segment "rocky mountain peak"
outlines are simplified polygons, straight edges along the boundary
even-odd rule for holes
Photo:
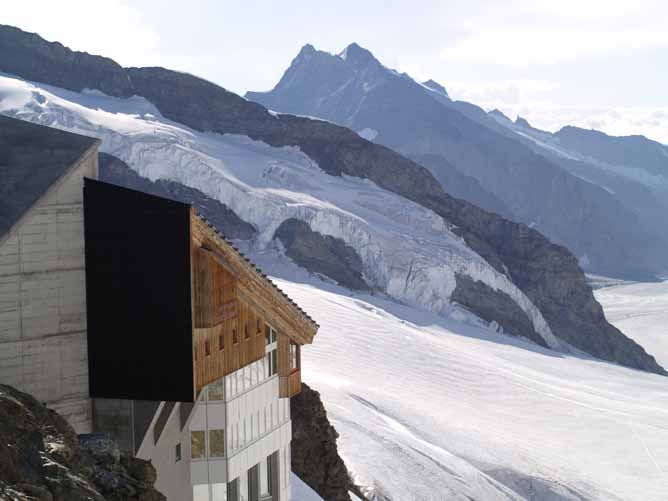
[[[529,122],[524,118],[518,115],[515,121],[515,125],[522,127],[528,128],[532,128]]]
[[[376,59],[370,51],[353,42],[344,49],[338,56],[356,69],[362,69],[374,65],[380,66],[380,62]]]
[[[444,86],[443,86],[437,82],[432,79],[430,79],[422,83],[425,87],[429,87],[428,88],[441,94],[446,97],[450,97],[449,96]]]
[[[487,113],[489,114],[489,115],[498,119],[507,120],[508,122],[512,122],[508,116],[503,113],[503,112],[496,108]]]

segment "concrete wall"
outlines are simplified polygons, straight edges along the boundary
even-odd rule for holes
[[[190,437],[187,425],[181,428],[179,404],[174,406],[156,444],[154,440],[154,430],[156,422],[165,404],[164,402],[158,409],[137,453],[137,458],[150,459],[157,472],[157,480],[154,487],[166,496],[168,500],[191,501],[193,495],[190,477]],[[177,461],[176,454],[176,444],[181,444],[181,459]]]
[[[291,427],[289,399],[279,397],[278,376],[269,376],[266,358],[238,370],[204,389],[187,422],[181,423],[180,404],[175,406],[157,442],[154,441],[154,429],[164,404],[156,412],[137,453],[138,457],[151,460],[158,472],[156,487],[170,499],[182,501],[226,501],[227,482],[238,479],[239,501],[248,501],[248,471],[255,466],[266,462],[268,457],[275,453],[277,458],[273,496],[265,499],[286,501],[290,499],[290,455]],[[208,452],[209,430],[225,430],[225,458],[191,459],[191,431],[205,431]],[[216,392],[218,399],[209,399],[210,390],[213,385],[217,385]],[[175,446],[180,443],[182,460],[176,461]]]
[[[91,431],[91,407],[88,395],[84,258],[83,195],[83,177],[98,178],[98,158],[96,148],[78,163],[77,167],[55,185],[40,202],[33,207],[4,241],[0,242],[0,382],[11,385],[30,394],[65,416],[79,433]]]

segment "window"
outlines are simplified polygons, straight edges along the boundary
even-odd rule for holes
[[[291,341],[290,346],[290,367],[291,373],[300,369],[300,345]]]
[[[233,328],[232,331],[233,344],[237,344],[238,342],[237,328]]]
[[[216,457],[225,457],[225,451],[224,430],[220,429],[215,430],[210,430],[209,433],[209,457],[215,458]]]
[[[265,461],[261,461],[259,464],[259,485],[260,497],[262,498],[271,496],[271,456],[268,456]]]
[[[179,442],[175,447],[175,462],[179,462],[181,459],[181,445]]]
[[[250,336],[247,322],[245,325],[244,323],[244,331],[245,339],[248,339]]]
[[[271,344],[271,327],[270,329],[269,325],[265,324],[265,343],[268,347],[269,344]]]
[[[219,400],[225,400],[225,393],[224,378],[221,378],[213,382],[208,385],[208,400],[214,401]]]
[[[269,370],[269,378],[277,373],[277,351],[278,350],[274,349],[267,354],[267,363]]]
[[[205,355],[208,356],[210,355],[210,342],[209,340],[205,340]]]
[[[261,324],[260,319],[256,319],[256,333],[261,333]]]
[[[219,350],[224,350],[224,337],[221,333],[221,335],[219,335]]]
[[[191,459],[201,459],[205,457],[205,431],[191,431]]]

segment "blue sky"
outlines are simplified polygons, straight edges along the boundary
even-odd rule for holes
[[[51,1],[33,0],[28,2],[4,2],[0,22],[25,28],[79,50],[108,55],[124,65],[160,65],[200,75],[242,95],[247,90],[267,90],[275,84],[301,46],[308,42],[328,52],[339,52],[353,40],[368,48],[387,66],[403,71],[420,80],[432,78],[443,84],[454,97],[469,100],[488,108],[499,107],[510,115],[522,114],[536,125],[553,130],[568,123],[599,128],[613,134],[643,133],[668,144],[668,15],[668,2],[649,0],[623,1],[612,0],[508,1],[341,1],[335,2],[206,0],[183,2],[161,0]]]

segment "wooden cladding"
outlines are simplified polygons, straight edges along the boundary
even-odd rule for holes
[[[311,343],[317,331],[317,324],[310,320],[292,303],[248,262],[242,257],[227,243],[201,220],[193,211],[191,215],[191,230],[193,253],[199,255],[209,253],[212,261],[206,262],[201,266],[209,266],[211,262],[215,262],[234,278],[236,297],[254,305],[258,312],[279,331],[285,333],[300,344]],[[202,306],[204,315],[209,315],[207,308],[215,309],[216,305],[205,305]],[[194,273],[196,280],[199,273]],[[204,285],[208,287],[207,278]]]
[[[298,370],[290,370],[290,347],[291,339],[300,344],[312,341],[318,326],[309,320],[256,270],[192,212],[191,225],[191,240],[194,338],[193,343],[194,375],[195,393],[199,392],[204,386],[265,356],[265,324],[269,324],[279,332],[277,352],[277,371],[280,378],[281,396],[287,396],[299,391],[302,380]]]
[[[193,268],[194,304],[194,328],[206,328],[215,326],[227,319],[233,318],[238,314],[236,302],[236,279],[221,263],[213,251],[203,248],[197,248],[194,252]]]
[[[282,398],[290,398],[300,393],[301,391],[301,370],[294,370],[289,376],[285,377],[279,377],[279,396]]]
[[[219,324],[213,327],[194,329],[195,383],[197,392],[206,385],[255,361],[263,359],[265,352],[264,319],[257,314],[250,306],[243,302],[238,302],[238,315],[224,320]],[[247,329],[248,335],[244,335]],[[257,329],[258,324],[261,328]]]
[[[279,385],[279,396],[282,398],[288,398],[298,394],[301,390],[301,372],[298,363],[299,354],[298,350],[295,367],[292,366],[291,348],[294,344],[289,337],[279,332],[277,347]],[[297,345],[296,350],[300,349]]]

